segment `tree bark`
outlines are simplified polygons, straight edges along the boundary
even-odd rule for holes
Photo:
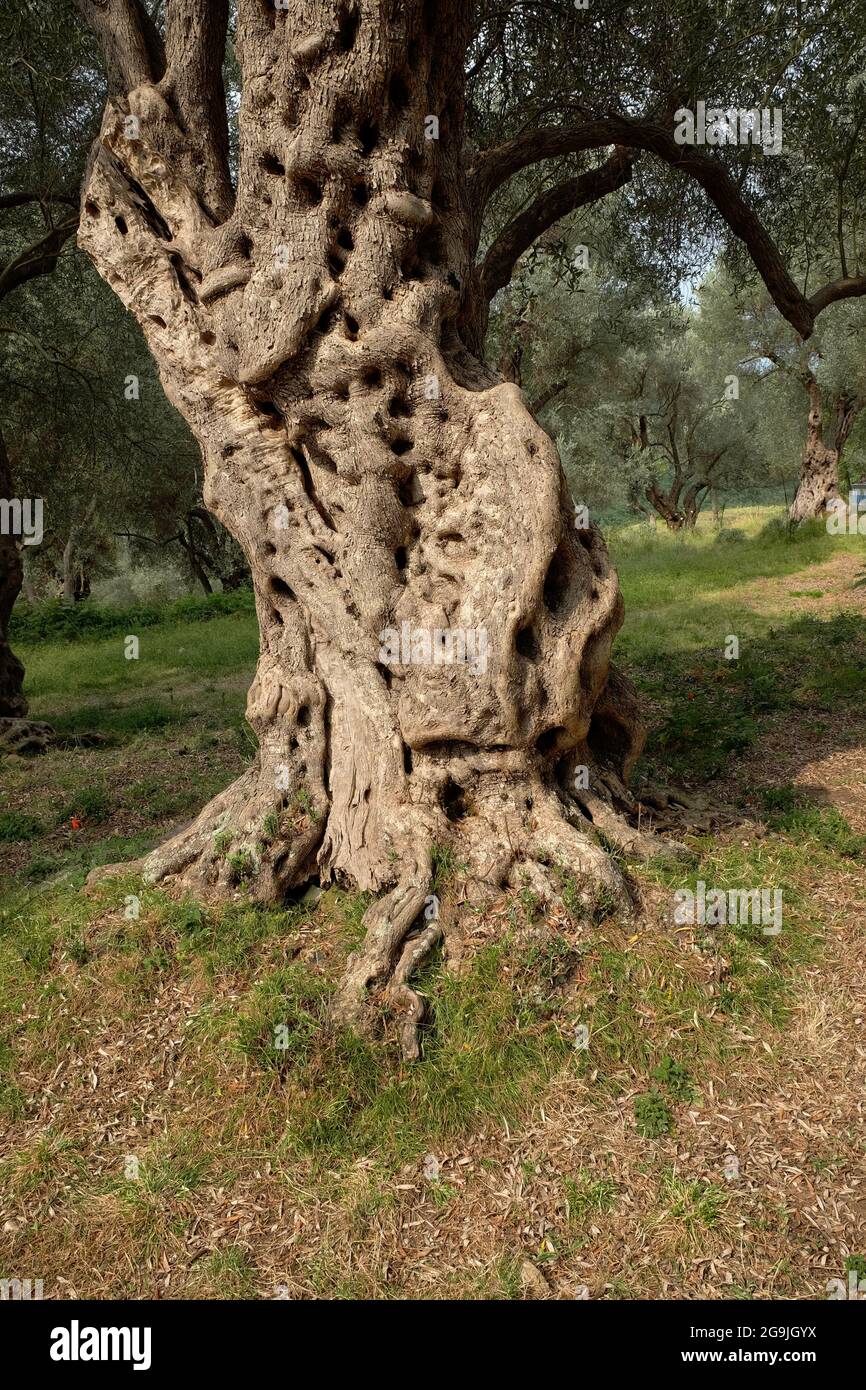
[[[126,101],[139,120],[138,139],[124,133],[125,104],[109,104],[87,176],[79,241],[143,328],[169,397],[190,423],[203,452],[205,503],[242,546],[252,573],[262,646],[246,714],[260,742],[257,763],[145,863],[150,882],[171,876],[199,892],[277,898],[314,874],[384,894],[366,913],[367,941],[351,960],[334,1012],[358,1023],[370,989],[381,988],[399,1014],[405,1055],[416,1056],[420,1004],[406,981],[438,933],[431,922],[412,936],[431,893],[433,846],[457,843],[470,897],[527,878],[553,889],[557,864],[579,878],[588,902],[602,887],[621,893],[621,876],[592,833],[590,804],[631,850],[647,844],[609,809],[629,797],[623,786],[644,739],[633,691],[609,666],[610,646],[624,615],[618,581],[597,528],[578,529],[556,450],[529,412],[522,394],[469,352],[457,329],[479,236],[467,209],[462,153],[465,6],[453,0],[372,0],[338,7],[318,0],[283,11],[240,0],[235,41],[243,73],[238,190],[232,213],[219,223],[189,180],[197,161],[178,155],[198,127],[174,128],[163,78],[137,79]],[[570,798],[576,764],[592,765],[592,791]],[[438,138],[427,138],[430,115],[438,117]]]
[[[820,385],[813,378],[807,382],[810,400],[810,409],[797,490],[789,512],[790,521],[798,523],[808,518],[819,517],[825,513],[830,502],[839,497],[839,466],[844,448],[862,403],[859,399],[846,393],[841,393],[834,401],[833,414],[829,429],[829,443],[825,438],[824,404]]]

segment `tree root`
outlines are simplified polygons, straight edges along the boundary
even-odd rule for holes
[[[666,840],[641,824],[644,808],[612,770],[595,768],[591,787],[573,790],[572,797],[584,815],[600,833],[626,855],[643,862],[662,854],[681,856],[688,854],[687,846],[675,840]]]
[[[436,919],[417,935],[408,938],[393,974],[388,991],[388,999],[394,1010],[402,1012],[399,1030],[402,1053],[405,1060],[416,1061],[420,1059],[419,1028],[424,1018],[425,1008],[422,998],[408,984],[409,977],[442,937],[442,925]]]
[[[287,890],[315,873],[315,856],[325,825],[323,797],[317,804],[307,797],[301,804],[296,793],[283,795],[268,786],[256,764],[210,802],[195,820],[155,848],[144,860],[143,877],[148,885],[174,878],[202,896],[221,896],[244,885],[258,902],[280,902]]]
[[[631,912],[631,900],[624,872],[594,836],[596,827],[586,818],[579,822],[577,807],[569,808],[560,795],[537,779],[476,787],[472,814],[449,828],[466,900],[472,902],[501,893],[504,888],[529,886],[542,900],[561,907],[561,874],[574,875],[578,896],[590,918],[602,902],[607,911]],[[420,1057],[419,1030],[424,1018],[424,1002],[410,984],[410,977],[445,933],[436,902],[434,919],[425,922],[425,909],[432,901],[432,844],[416,855],[410,870],[396,887],[369,908],[363,921],[367,932],[361,948],[351,956],[331,1009],[334,1021],[367,1032],[371,1022],[369,1007],[372,993],[399,1017],[398,1031],[403,1057],[412,1062]],[[657,853],[668,844],[647,836],[643,847]],[[605,825],[611,826],[617,817],[611,808]]]
[[[24,756],[31,756],[45,752],[54,741],[56,737],[52,728],[46,723],[30,720],[26,718],[9,717],[0,719],[0,752]]]
[[[571,877],[589,922],[600,909],[629,914],[632,902],[625,873],[597,836],[640,858],[685,848],[630,826],[624,808],[634,812],[638,805],[612,771],[594,776],[593,791],[566,795],[540,771],[479,764],[472,771],[462,764],[465,801],[456,822],[440,808],[442,788],[459,769],[441,765],[418,799],[395,801],[388,813],[390,855],[398,881],[366,910],[364,942],[349,958],[331,1005],[332,1020],[367,1034],[373,1029],[378,1004],[394,1016],[403,1058],[418,1061],[425,1005],[410,978],[444,935],[449,940],[434,893],[433,844],[449,845],[460,870],[461,901],[473,905],[490,901],[507,889],[528,887],[550,906],[563,907],[563,875]],[[296,794],[276,794],[256,764],[216,798],[193,821],[152,852],[142,864],[146,883],[170,880],[202,896],[223,897],[242,891],[261,901],[282,901],[288,891],[318,872],[326,879],[331,871],[325,850],[328,805],[322,788],[321,807],[309,805],[301,814]]]
[[[656,829],[668,831],[704,832],[739,823],[744,817],[735,807],[728,804],[714,801],[701,792],[689,792],[682,788],[651,786],[641,791],[640,803],[648,812]]]
[[[411,950],[398,954],[430,897],[432,878],[429,852],[420,855],[410,875],[370,907],[364,917],[366,935],[360,950],[350,955],[343,977],[332,1004],[331,1014],[334,1021],[362,1028],[370,989],[397,984],[395,999],[408,1003],[414,1015],[416,998],[406,983],[415,962]],[[416,1034],[417,1044],[417,1024],[410,1024]]]

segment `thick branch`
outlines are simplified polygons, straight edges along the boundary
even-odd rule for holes
[[[813,294],[808,301],[815,318],[829,304],[845,298],[858,297],[866,294],[866,275],[842,277],[828,283]]]
[[[65,243],[76,231],[79,219],[77,215],[60,223],[43,238],[26,249],[0,269],[0,299],[30,279],[51,273],[54,268]]]
[[[5,210],[36,203],[42,204],[59,203],[77,208],[79,200],[77,194],[34,190],[22,190],[18,192],[0,195],[0,210]]]
[[[564,379],[556,382],[529,403],[530,412],[537,417],[541,410],[547,405],[567,387],[568,381]]]
[[[220,220],[230,214],[233,198],[229,169],[229,143],[226,101],[222,78],[222,69],[228,20],[228,0],[172,0],[167,12],[166,25],[167,71],[161,89],[178,119],[182,129],[199,156],[198,177],[204,199]]]
[[[77,0],[78,7],[85,21],[95,34],[102,52],[110,94],[122,95],[147,82],[158,82],[165,72],[165,57],[161,37],[140,0]]]
[[[632,122],[616,114],[572,127],[552,127],[528,132],[480,154],[472,172],[476,203],[482,208],[494,190],[515,173],[533,162],[615,144],[648,151],[700,183],[732,232],[744,242],[779,311],[804,339],[810,336],[816,315],[832,300],[866,293],[866,277],[846,277],[822,288],[807,300],[790,276],[773,240],[742,195],[720,160],[691,146],[677,144],[671,129],[654,122]]]
[[[527,209],[511,219],[489,249],[481,267],[481,288],[488,300],[509,282],[517,260],[542,233],[564,216],[578,208],[594,202],[630,181],[635,154],[618,148],[607,161],[596,169],[557,184],[538,197]]]

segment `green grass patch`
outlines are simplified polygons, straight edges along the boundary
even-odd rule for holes
[[[771,828],[782,831],[798,840],[810,840],[845,858],[860,859],[866,854],[866,836],[855,833],[837,808],[818,805],[789,783],[783,786],[762,789],[757,793],[763,808],[764,819]]]
[[[637,1128],[642,1137],[649,1139],[660,1138],[672,1132],[675,1126],[674,1118],[669,1106],[662,1095],[656,1089],[635,1096],[633,1106]]]
[[[163,606],[143,604],[122,608],[103,607],[89,601],[71,604],[54,601],[32,606],[16,605],[11,622],[11,637],[15,645],[31,643],[88,641],[111,635],[136,634],[142,629],[164,624],[206,622],[229,615],[254,613],[253,590],[242,589],[236,591],[215,593],[208,596],[189,596]]]
[[[26,813],[14,811],[0,813],[0,842],[19,842],[37,838],[44,833],[44,828],[41,822],[35,817]]]
[[[594,1175],[586,1170],[581,1170],[576,1177],[564,1177],[563,1188],[567,1206],[567,1217],[570,1222],[581,1225],[595,1217],[603,1215],[612,1209],[615,1204],[618,1194],[617,1186],[612,1180]]]

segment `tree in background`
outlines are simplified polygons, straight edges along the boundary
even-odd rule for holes
[[[864,222],[866,215],[866,73],[864,66],[862,28],[853,11],[834,26],[831,5],[817,4],[804,14],[791,46],[784,97],[785,158],[762,161],[766,201],[773,207],[772,227],[800,290],[823,310],[821,283],[835,280],[841,300],[861,295],[866,265]],[[784,322],[743,256],[729,257],[737,285],[749,300],[746,310],[756,332],[755,350],[771,347],[773,365],[801,384],[807,420],[798,485],[789,513],[793,522],[822,514],[828,501],[837,494],[840,459],[858,412],[862,409],[864,359],[857,342],[862,341],[863,313],[856,304],[835,304],[816,324],[818,330],[807,343]],[[834,77],[829,82],[823,55],[829,58]],[[831,26],[821,32],[828,16]]]
[[[795,522],[823,514],[831,500],[838,497],[846,445],[866,400],[866,310],[860,299],[833,305],[822,315],[811,338],[805,343],[792,332],[758,283],[735,284],[721,274],[706,284],[705,310],[713,338],[729,345],[729,351],[751,378],[770,383],[775,378],[785,382],[795,411],[797,400],[808,402],[807,438],[798,446],[801,454],[798,484],[788,515]]]
[[[32,585],[43,594],[59,593],[70,602],[87,596],[92,579],[115,571],[127,544],[133,561],[170,563],[209,593],[218,585],[235,586],[249,576],[238,547],[203,507],[200,451],[180,415],[167,401],[137,324],[74,246],[67,251],[50,278],[23,289],[8,308],[0,374],[5,426],[18,485],[29,496],[44,498],[45,537],[41,547],[26,547]]]
[[[767,253],[762,290],[791,339],[802,343],[811,332],[784,310],[772,281],[778,267],[787,262],[802,298],[811,301],[811,324],[831,301],[865,292],[863,231],[866,194],[866,110],[862,23],[829,2],[804,7],[797,4],[775,6],[757,31],[737,5],[727,11],[725,37],[709,37],[714,25],[700,6],[686,14],[675,5],[665,20],[638,23],[619,5],[593,6],[590,31],[609,56],[628,41],[641,54],[666,30],[668,45],[656,49],[657,71],[652,80],[659,94],[679,91],[686,108],[703,96],[708,106],[781,106],[784,126],[780,157],[767,157],[760,147],[720,147],[712,172],[705,163],[692,182],[677,177],[689,161],[668,159],[661,134],[644,131],[614,154],[628,156],[621,178],[597,196],[617,205],[612,218],[593,217],[583,238],[620,266],[631,260],[628,282],[641,281],[649,268],[672,299],[679,295],[683,282],[703,280],[709,264],[718,258],[740,288],[754,283],[755,258]],[[564,71],[543,84],[524,57],[526,40],[513,10],[495,10],[492,45],[495,59],[484,86],[492,109],[487,129],[491,131],[502,107],[520,93],[529,111],[542,92],[592,111],[602,109],[601,95],[588,97],[564,48],[556,48]],[[809,426],[792,518],[819,513],[839,453],[856,412],[859,393],[839,390],[829,402],[818,381],[800,375],[810,394]],[[718,165],[726,165],[775,243],[771,251],[731,206]],[[514,177],[498,197],[520,209],[532,199],[536,165]],[[537,195],[530,209],[557,206],[558,186]],[[723,226],[709,224],[702,190],[725,215]],[[556,22],[546,14],[533,22],[540,46]],[[599,93],[618,60],[591,71]],[[548,147],[561,158],[565,143],[554,135]],[[619,232],[619,245],[603,233],[604,220]],[[513,321],[518,337],[528,319],[519,313]],[[510,348],[501,344],[499,364],[508,366]],[[516,222],[525,225],[530,215],[520,210]],[[620,229],[626,224],[632,235],[624,242]],[[589,59],[578,46],[576,63]],[[661,161],[646,158],[649,152],[664,155]],[[547,401],[543,388],[535,399]]]
[[[518,380],[558,444],[574,497],[595,509],[652,511],[673,530],[692,527],[708,495],[720,498],[792,473],[780,445],[791,434],[784,417],[791,409],[790,393],[768,390],[764,380],[741,362],[746,352],[742,323],[736,314],[720,315],[715,300],[702,288],[693,306],[685,306],[681,293],[671,299],[653,265],[623,264],[609,233],[625,212],[613,198],[525,258],[492,319],[489,344],[502,372]]]
[[[98,72],[92,62],[92,39],[75,22],[72,6],[61,2],[47,7],[32,2],[7,11],[0,22],[0,50],[3,56],[0,78],[0,257],[0,307],[5,315],[27,286],[52,273],[78,225],[78,189],[86,149],[95,132],[102,93]],[[0,533],[0,735],[28,747],[42,735],[24,726],[27,704],[23,691],[24,669],[8,644],[9,619],[24,578],[19,539],[6,527]],[[0,400],[0,499],[23,501],[12,463],[15,443],[3,435],[6,410]],[[4,353],[10,326],[0,319],[0,353]]]
[[[631,497],[642,510],[644,499],[672,531],[694,528],[702,506],[710,494],[757,479],[761,472],[749,443],[748,425],[737,398],[727,394],[738,387],[714,378],[694,316],[669,314],[655,321],[644,339],[650,348],[631,353],[623,365],[624,376],[631,369],[633,389],[626,397],[629,406],[626,469]]]
[[[825,513],[830,502],[838,497],[843,454],[858,416],[866,404],[866,318],[861,305],[840,305],[822,319],[820,340],[810,345],[811,351],[798,350],[796,367],[782,353],[771,358],[775,365],[784,366],[806,390],[809,403],[807,426],[797,490],[790,509],[790,521],[796,522]]]

